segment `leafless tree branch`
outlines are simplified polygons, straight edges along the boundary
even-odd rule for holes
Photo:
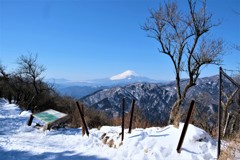
[[[175,69],[177,92],[178,98],[172,108],[169,123],[173,123],[174,117],[178,114],[179,108],[185,97],[188,90],[193,86],[194,86],[201,72],[200,72],[202,67],[209,64],[220,65],[222,61],[221,56],[223,49],[223,41],[220,39],[209,39],[206,33],[207,33],[214,27],[219,25],[219,23],[215,24],[211,22],[212,14],[209,14],[206,9],[206,1],[204,0],[200,3],[200,7],[196,7],[199,1],[193,0],[188,0],[189,12],[187,13],[181,12],[175,2],[168,2],[163,5],[160,5],[158,9],[150,11],[150,16],[147,20],[143,28],[148,34],[148,36],[157,40],[160,45],[159,52],[169,56]],[[183,88],[181,88],[181,78],[180,76],[182,71],[186,71],[188,74],[189,81],[187,85]]]

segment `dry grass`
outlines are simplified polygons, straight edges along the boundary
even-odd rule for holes
[[[89,107],[84,107],[84,116],[87,126],[87,127],[92,128],[99,128],[104,125],[109,125],[111,124],[111,120],[109,120],[109,117],[103,112],[93,108]],[[76,105],[76,104],[71,108],[72,110],[70,115],[72,119],[70,126],[70,127],[75,128],[82,126],[82,122],[79,111]]]
[[[173,125],[175,128],[179,128],[179,124],[181,119],[183,115],[183,112],[179,113],[178,113],[174,120]]]
[[[180,111],[177,115],[174,120],[173,125],[175,128],[179,128],[179,124],[180,122],[181,121],[185,123],[186,116],[188,111],[188,109],[184,109],[186,110],[180,110]],[[190,123],[192,123],[192,118],[191,116],[189,124]]]
[[[138,107],[135,107],[132,123],[132,129],[137,128],[147,128],[152,126],[152,125],[147,119],[144,115],[143,111]],[[125,114],[124,123],[124,128],[129,128],[130,122],[130,116],[131,118],[130,112]],[[115,117],[117,118],[113,118],[111,124],[114,126],[118,126],[122,125],[122,117]]]
[[[234,134],[226,139],[226,140],[228,144],[225,148],[226,149],[223,149],[220,155],[219,160],[231,160],[240,159],[239,155],[236,155],[237,152],[240,153],[240,130],[239,132]]]

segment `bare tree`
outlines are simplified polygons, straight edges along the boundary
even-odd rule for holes
[[[13,91],[10,85],[10,79],[11,75],[10,74],[6,72],[6,67],[4,66],[0,63],[0,97],[4,97],[8,99],[9,101],[9,103],[11,103],[13,96]]]
[[[6,73],[6,67],[4,66],[0,63],[0,77],[6,78],[10,75]]]
[[[43,65],[39,65],[37,62],[37,55],[32,55],[34,54],[30,53],[29,56],[21,55],[17,61],[17,62],[19,66],[19,71],[20,75],[24,77],[25,78],[29,79],[34,87],[36,94],[39,94],[39,89],[37,85],[37,81],[42,81],[43,77],[41,77],[43,72],[45,71],[45,67],[44,69]]]
[[[233,104],[234,103],[234,99],[235,93],[236,95],[239,90],[238,88],[236,89],[235,89],[234,93],[233,91],[231,95],[227,95],[227,93],[223,92],[222,92],[224,97],[226,98],[226,102],[221,101],[221,103],[223,107],[223,114],[222,118],[223,117],[222,121],[222,125],[225,126],[226,122],[227,115],[229,106]]]
[[[35,94],[31,97],[27,107],[30,109],[29,107],[32,102],[37,98],[42,91],[41,87],[42,81],[43,79],[42,74],[45,70],[45,68],[41,65],[37,63],[37,55],[34,55],[30,53],[28,56],[22,55],[18,58],[17,62],[19,66],[19,70],[18,71],[19,77],[21,77],[21,79],[26,79],[24,80],[26,83],[30,83],[32,85],[35,92]],[[33,107],[32,105],[31,107]]]
[[[4,93],[4,89],[6,84],[5,81],[7,76],[6,75],[5,68],[0,62],[0,97],[4,97],[5,96]]]
[[[184,100],[188,90],[195,85],[203,67],[210,64],[220,65],[222,61],[221,57],[223,49],[223,41],[220,39],[211,39],[209,34],[207,34],[211,29],[219,24],[215,24],[211,23],[212,15],[206,12],[206,2],[204,1],[202,2],[200,7],[197,7],[197,1],[193,0],[188,0],[189,11],[185,13],[179,10],[177,4],[173,2],[169,2],[159,6],[158,10],[151,10],[150,12],[151,16],[147,20],[143,28],[147,32],[149,37],[156,39],[160,45],[159,52],[169,57],[174,67],[176,82],[177,95],[177,99],[171,109],[169,120],[169,124],[174,123],[174,118],[179,112],[180,106]],[[181,87],[181,72],[186,72],[188,76],[189,80],[186,86]]]

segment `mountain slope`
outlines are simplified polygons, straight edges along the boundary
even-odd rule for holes
[[[131,84],[121,87],[115,87],[98,91],[81,99],[87,106],[91,106],[99,109],[104,110],[110,115],[117,115],[121,113],[121,109],[122,99],[124,96],[126,99],[126,111],[130,110],[132,99],[136,99],[136,103],[143,111],[146,116],[151,122],[155,122],[166,123],[170,112],[171,106],[173,105],[177,98],[175,83],[176,82],[172,82],[167,84],[151,83],[137,83]],[[183,105],[184,107],[188,107],[191,100],[195,100],[198,108],[202,110],[209,115],[209,118],[211,118],[212,113],[217,112],[218,100],[218,76],[213,76],[211,77],[200,78],[197,82],[195,86],[191,88],[187,94],[186,99]],[[234,86],[228,81],[224,80],[224,87],[229,93],[234,90]],[[186,84],[188,80],[183,80],[181,84],[182,89]]]
[[[85,96],[95,92],[99,90],[107,88],[108,87],[101,86],[97,87],[91,86],[71,86],[67,87],[59,88],[58,91],[63,95],[69,96],[74,98],[77,99],[78,99]]]
[[[158,84],[150,83],[136,83],[132,84],[122,87],[114,87],[109,89],[105,89],[97,92],[91,95],[84,97],[81,99],[86,105],[101,109],[106,111],[110,114],[119,114],[121,111],[121,106],[122,98],[125,97],[126,107],[126,111],[130,110],[130,106],[133,99],[136,99],[136,103],[143,111],[147,117],[151,117],[150,120],[153,121],[164,121],[169,117],[163,116],[157,116],[160,114],[168,114],[170,110],[169,106],[173,104],[176,98],[175,90],[173,90],[170,88],[162,87]]]

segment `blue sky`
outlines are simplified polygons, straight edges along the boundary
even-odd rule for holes
[[[109,77],[117,74],[129,69],[136,71],[135,72],[153,79],[170,80],[174,80],[174,71],[168,57],[159,53],[157,49],[159,46],[156,41],[146,36],[146,32],[141,28],[149,14],[149,9],[156,9],[162,1],[152,0],[58,0],[0,0],[0,61],[10,71],[15,70],[17,58],[22,54],[37,53],[39,63],[44,65],[47,69],[44,74],[46,78],[64,78],[76,81]],[[212,0],[207,2],[208,9],[213,15],[213,21],[221,20],[222,24],[212,30],[211,34],[215,37],[219,37],[223,39],[226,47],[223,68],[235,70],[239,68],[240,64],[240,52],[231,47],[235,44],[240,44],[240,16],[233,11],[240,12],[240,0]],[[202,76],[208,76],[218,74],[218,67],[210,66],[203,70]],[[181,0],[177,2],[182,10],[187,9],[187,0]]]

